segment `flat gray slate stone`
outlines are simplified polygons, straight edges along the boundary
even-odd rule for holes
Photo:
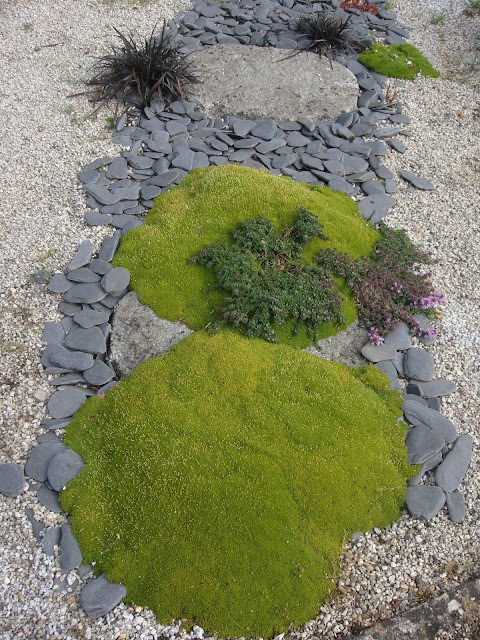
[[[389,359],[384,361],[380,361],[373,366],[375,366],[389,377],[390,383],[389,390],[399,389],[400,385],[397,374],[397,370],[395,368],[393,364]]]
[[[94,326],[98,326],[107,322],[108,322],[110,315],[107,311],[104,312],[96,311],[87,307],[77,312],[73,317],[74,322],[83,328],[89,328]]]
[[[406,443],[408,455],[408,461],[410,465],[418,464],[422,464],[440,452],[445,445],[444,439],[437,433],[425,426],[415,426],[406,433]]]
[[[33,509],[29,508],[25,508],[25,513],[31,525],[32,529],[32,533],[36,541],[40,543],[42,539],[42,535],[44,528],[43,523],[36,519],[34,515]]]
[[[42,485],[37,492],[37,498],[41,504],[50,510],[56,513],[60,513],[63,511],[58,498],[58,493],[45,485]]]
[[[78,453],[70,449],[65,449],[53,457],[49,465],[47,474],[50,486],[56,491],[60,492],[67,484],[71,479],[78,475],[85,465],[84,461]]]
[[[375,223],[387,215],[388,211],[393,205],[393,200],[391,196],[384,194],[374,194],[361,199],[358,205],[363,217],[370,220]]]
[[[14,463],[2,463],[0,466],[0,493],[8,497],[16,497],[25,490],[26,486],[23,467],[22,465]]]
[[[110,214],[100,213],[97,211],[86,211],[84,218],[86,223],[91,226],[96,226],[109,225],[112,221],[112,217]]]
[[[64,523],[61,528],[60,551],[59,561],[61,566],[64,571],[69,572],[77,567],[81,564],[83,557],[78,544],[73,534],[70,523]]]
[[[61,526],[53,526],[55,527],[50,527],[44,530],[43,534],[42,543],[42,549],[45,554],[49,556],[53,556],[55,551],[55,546],[58,546],[60,544],[61,536]]]
[[[428,407],[422,406],[417,402],[409,400],[405,400],[402,404],[402,409],[407,420],[415,426],[425,426],[431,429],[442,437],[446,443],[453,443],[457,437],[457,433],[454,425],[448,418],[437,411]]]
[[[109,582],[103,574],[96,578],[83,587],[80,593],[80,603],[87,616],[92,620],[96,620],[105,615],[115,607],[122,602],[126,595],[126,589],[123,585]]]
[[[97,281],[92,283],[83,283],[75,284],[65,292],[64,299],[66,302],[75,303],[89,304],[101,301],[105,297],[106,293]]]
[[[106,364],[100,360],[97,359],[91,369],[84,371],[83,375],[87,383],[96,386],[101,386],[105,384],[111,380],[115,375],[114,371]]]
[[[47,286],[47,290],[53,293],[64,293],[74,286],[74,283],[67,279],[67,277],[62,273],[55,273],[48,283]]]
[[[378,345],[374,345],[369,342],[363,348],[362,346],[361,352],[364,357],[371,362],[375,363],[386,360],[392,360],[396,355],[396,348],[393,346],[385,346],[384,344]]]
[[[101,329],[96,326],[86,328],[74,327],[69,331],[65,338],[64,343],[66,347],[76,350],[92,354],[100,354],[106,352],[106,339]]]
[[[428,407],[436,411],[440,412],[441,408],[441,406],[440,401],[438,397],[429,397],[431,398],[427,398],[426,402]]]
[[[71,417],[65,417],[67,418],[55,419],[42,419],[41,426],[47,429],[51,430],[62,429],[66,427],[71,421]]]
[[[424,177],[418,176],[410,171],[406,170],[399,171],[399,176],[414,186],[415,188],[423,190],[432,190],[436,188],[431,181]]]
[[[95,258],[90,262],[89,268],[96,273],[100,275],[103,275],[109,271],[113,267],[110,263],[105,260],[99,258]]]
[[[435,479],[438,486],[442,488],[445,492],[453,492],[462,482],[470,463],[472,452],[473,439],[471,435],[466,434],[459,435],[450,452],[445,456],[444,460],[438,467],[435,474]]]
[[[65,336],[65,331],[61,323],[53,322],[46,322],[42,334],[42,341],[51,344],[53,343],[61,345]]]
[[[66,448],[66,446],[62,442],[58,443],[53,442],[51,443],[41,443],[34,447],[25,465],[25,473],[28,477],[41,482],[47,481],[47,473],[48,467],[53,457]]]
[[[56,391],[49,400],[47,406],[47,410],[52,418],[66,418],[72,416],[81,406],[87,397],[84,391],[78,388],[73,387]]]
[[[434,373],[434,360],[432,355],[422,349],[416,348],[411,348],[406,351],[404,361],[404,373],[408,378],[423,381],[429,381],[433,379]]]
[[[130,282],[130,271],[124,267],[114,267],[103,276],[101,283],[101,285],[106,292],[111,295],[117,295],[125,289],[127,288]]]
[[[89,263],[92,257],[95,250],[94,244],[89,240],[84,240],[80,245],[69,264],[67,266],[67,272],[72,271],[84,266]]]
[[[100,276],[87,267],[83,266],[68,273],[67,277],[70,281],[78,283],[84,283],[97,282],[101,280]]]
[[[434,327],[426,315],[421,313],[413,315],[414,320],[419,324],[419,328],[423,331],[435,331]],[[429,345],[434,343],[436,339],[436,333],[431,337],[419,335],[418,338],[421,343],[425,345]]]
[[[53,345],[45,348],[46,355],[50,363],[71,371],[82,371],[93,366],[93,356],[82,351],[70,351],[62,346],[60,345]]]
[[[416,486],[407,488],[406,506],[411,515],[415,517],[422,517],[427,520],[431,520],[436,515],[437,515],[444,505],[446,500],[444,492],[439,487],[433,486]]]
[[[123,179],[127,178],[128,174],[128,163],[124,157],[116,157],[112,162],[107,169],[105,176],[110,179]]]
[[[458,491],[450,493],[446,493],[446,502],[449,516],[452,521],[456,523],[463,521],[465,514],[465,501],[463,493]]]
[[[118,246],[120,240],[121,234],[117,230],[112,236],[105,238],[98,253],[98,258],[106,262],[110,262],[114,256]]]
[[[427,398],[440,397],[456,391],[457,387],[456,383],[452,381],[440,378],[428,381],[424,381],[413,379],[409,382],[418,386],[423,397]]]
[[[422,464],[420,471],[414,477],[410,478],[407,482],[408,486],[415,486],[419,484],[424,476],[427,472],[433,469],[442,461],[443,457],[441,452],[438,452]]]

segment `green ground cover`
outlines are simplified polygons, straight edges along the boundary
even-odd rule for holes
[[[61,494],[62,507],[71,513],[73,528],[87,562],[96,561],[95,570],[127,586],[127,600],[153,609],[161,623],[170,623],[172,618],[186,618],[223,637],[237,635],[265,637],[315,617],[331,586],[334,567],[344,541],[355,531],[388,524],[399,518],[405,495],[405,481],[416,469],[407,465],[403,423],[398,423],[400,394],[388,391],[388,378],[372,367],[353,369],[291,348],[223,330],[212,337],[201,331],[180,342],[165,355],[147,361],[105,395],[88,398],[66,430],[65,443],[83,456],[86,466]]]
[[[369,254],[380,236],[372,225],[363,219],[355,202],[343,193],[325,187],[296,182],[288,177],[276,176],[265,170],[259,170],[233,165],[225,165],[207,169],[198,169],[187,176],[181,184],[160,195],[148,215],[145,224],[130,231],[123,239],[114,260],[114,265],[127,267],[131,273],[131,286],[138,294],[141,301],[151,307],[161,317],[172,321],[180,319],[193,329],[202,329],[214,320],[215,310],[222,306],[223,292],[212,287],[215,282],[215,275],[199,264],[190,263],[191,258],[204,247],[215,242],[231,243],[230,231],[239,223],[261,215],[270,219],[278,230],[290,225],[299,207],[304,207],[317,215],[329,240],[315,238],[303,248],[300,258],[307,264],[312,264],[312,258],[321,248],[334,247],[354,258]],[[339,290],[344,298],[342,313],[346,320],[345,326],[326,322],[320,330],[319,337],[326,337],[342,329],[356,319],[356,310],[348,287],[339,279]],[[292,336],[292,322],[275,328],[279,341],[303,347],[311,343],[304,325],[296,336]]]
[[[413,79],[419,74],[428,77],[439,77],[439,72],[435,70],[429,61],[415,46],[408,44],[399,44],[385,45],[380,43],[376,43],[359,54],[358,57],[360,62],[370,69],[389,77],[404,79]]]

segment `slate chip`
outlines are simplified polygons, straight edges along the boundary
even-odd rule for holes
[[[47,286],[47,290],[53,293],[64,293],[74,286],[74,283],[69,280],[63,273],[55,273],[48,283]]]
[[[92,257],[95,250],[95,245],[90,240],[84,240],[80,245],[67,267],[67,272],[69,272],[84,266],[89,263]]]
[[[438,486],[446,492],[453,492],[462,482],[469,466],[472,454],[473,439],[471,435],[467,434],[460,434],[449,453],[448,452],[443,461],[438,467],[435,474],[435,480]]]
[[[277,124],[275,120],[269,119],[264,119],[256,122],[254,128],[251,129],[250,132],[252,136],[260,138],[263,140],[270,140],[274,137],[277,130]]]
[[[96,359],[94,365],[83,373],[85,380],[90,384],[96,386],[101,386],[109,382],[115,375],[114,371],[105,363],[98,359]]]
[[[50,488],[43,484],[37,491],[37,497],[40,503],[47,508],[53,512],[58,513],[62,513],[62,508],[59,501],[58,497],[58,493]]]
[[[53,526],[55,527],[50,527],[44,530],[43,534],[42,543],[42,549],[45,554],[49,556],[53,556],[55,551],[55,546],[58,546],[60,544],[61,534],[61,526]]]
[[[47,480],[47,472],[50,462],[55,455],[67,447],[61,442],[53,442],[51,443],[41,443],[34,447],[30,454],[25,466],[25,473],[28,477],[38,481],[43,482]]]
[[[82,371],[93,366],[93,356],[82,351],[71,351],[59,345],[53,345],[46,348],[44,352],[45,354],[47,351],[49,362],[66,370],[77,371]]]
[[[95,326],[87,328],[83,328],[79,326],[74,326],[67,334],[64,341],[65,346],[71,349],[81,351],[92,354],[100,354],[106,352],[106,344],[105,337],[99,327]],[[59,418],[63,416],[55,416]]]
[[[426,406],[422,406],[417,402],[409,400],[405,400],[402,404],[402,409],[408,422],[416,426],[425,426],[437,433],[448,443],[454,442],[457,438],[457,433],[454,425],[448,418],[437,411]]]
[[[105,615],[121,602],[126,597],[126,588],[120,584],[107,581],[106,577],[102,574],[83,587],[80,593],[80,603],[83,609],[89,618],[94,621]]]
[[[361,350],[362,355],[371,362],[376,363],[387,360],[391,360],[395,357],[396,353],[396,347],[393,345],[387,345],[383,344],[379,345],[374,345],[368,342]]]
[[[88,307],[84,306],[81,311],[78,311],[73,317],[74,322],[83,328],[89,328],[95,326],[101,325],[109,320],[110,314],[106,312],[102,312],[96,311]]]
[[[127,288],[130,282],[130,271],[124,267],[114,267],[103,276],[101,283],[104,290],[110,295],[117,295],[125,289]]]
[[[48,402],[47,407],[49,413],[52,418],[57,419],[66,418],[72,416],[84,402],[86,398],[86,394],[83,390],[76,388],[57,390],[51,397]]]
[[[399,171],[399,176],[411,184],[416,188],[422,190],[435,190],[435,185],[429,180],[427,178],[416,175],[410,171],[406,170]]]
[[[123,179],[127,178],[128,174],[128,164],[125,158],[120,156],[114,159],[107,169],[105,174],[107,178],[112,179]]]
[[[71,303],[79,303],[88,304],[98,302],[104,298],[106,294],[102,288],[97,282],[91,283],[79,283],[75,284],[64,293],[64,301]]]
[[[419,348],[410,348],[405,352],[404,369],[405,374],[408,378],[420,381],[429,381],[433,379],[434,373],[434,361],[433,357],[430,353]]]
[[[70,449],[66,448],[54,456],[50,462],[47,472],[47,478],[49,483],[53,490],[60,492],[68,483],[71,479],[78,475],[85,465],[84,461],[79,454]]]
[[[406,441],[408,456],[408,462],[413,465],[423,463],[442,450],[445,444],[445,440],[437,433],[425,426],[415,426],[407,432]]]
[[[0,493],[8,497],[16,497],[25,490],[26,486],[23,467],[22,465],[14,463],[2,463],[0,466]]]
[[[83,557],[78,544],[73,534],[70,523],[64,523],[61,527],[60,552],[59,557],[59,561],[62,568],[65,572],[69,572],[77,567],[81,564]]]
[[[416,486],[407,488],[406,506],[411,515],[415,517],[421,517],[427,520],[431,520],[441,510],[444,505],[446,500],[445,494],[438,486]]]
[[[452,521],[456,523],[462,522],[465,517],[465,501],[463,493],[458,491],[446,493],[446,502],[449,516]]]
[[[116,252],[121,235],[120,232],[115,232],[112,236],[105,238],[101,246],[100,250],[98,254],[98,258],[102,260],[107,262],[111,262]],[[100,298],[98,301],[102,299]]]

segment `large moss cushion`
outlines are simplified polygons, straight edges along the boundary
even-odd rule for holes
[[[416,471],[405,463],[404,424],[398,422],[400,394],[387,391],[388,379],[372,367],[354,369],[291,348],[223,331],[211,337],[201,330],[174,346],[168,353],[147,361],[105,394],[90,398],[75,415],[66,431],[65,442],[82,456],[87,465],[60,495],[63,507],[68,511],[86,563],[95,562],[96,571],[127,587],[127,601],[152,608],[162,623],[183,617],[223,636],[268,636],[314,617],[332,585],[332,574],[343,543],[354,531],[387,525],[399,517],[405,496],[405,480]]]
[[[141,302],[151,307],[160,317],[173,321],[180,320],[193,329],[205,328],[214,318],[215,310],[223,305],[224,293],[211,285],[215,284],[215,275],[204,267],[188,262],[200,249],[215,242],[231,242],[230,232],[240,222],[260,216],[270,219],[278,230],[290,226],[299,207],[304,207],[318,216],[328,240],[317,238],[308,243],[301,254],[301,259],[310,264],[314,255],[322,248],[333,247],[354,257],[370,254],[379,236],[373,226],[362,218],[357,205],[349,196],[326,187],[297,182],[288,177],[274,175],[266,170],[253,169],[232,164],[197,170],[188,175],[181,184],[162,194],[158,197],[144,224],[132,230],[124,237],[114,260],[114,265],[126,267],[131,271],[131,286],[138,294]],[[310,344],[306,330],[292,337],[291,326],[285,325],[276,332],[280,341],[303,346]],[[347,286],[342,286],[341,291],[345,298],[342,312],[349,324],[356,319],[356,310]],[[320,331],[320,337],[330,336],[346,326],[325,324]]]
[[[359,54],[359,61],[368,68],[387,76],[395,78],[408,79],[414,79],[418,74],[427,77],[439,77],[440,73],[436,70],[418,48],[408,43],[385,45],[381,43],[376,43]]]

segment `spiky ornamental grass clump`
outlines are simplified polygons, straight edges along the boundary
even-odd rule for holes
[[[176,50],[171,37],[166,31],[166,25],[164,21],[161,33],[156,35],[158,22],[154,27],[149,37],[141,42],[139,36],[133,31],[125,35],[115,28],[118,38],[122,41],[120,46],[112,45],[112,53],[101,57],[92,68],[93,76],[87,81],[87,85],[94,88],[91,94],[95,102],[113,100],[122,105],[144,108],[155,98],[170,102],[185,97],[185,85],[197,81],[190,69],[190,63]]]
[[[115,266],[124,266],[131,271],[131,285],[143,303],[148,305],[161,317],[173,321],[181,319],[192,329],[203,328],[213,321],[215,310],[224,305],[224,294],[217,288],[215,274],[198,264],[191,264],[190,259],[205,246],[217,242],[232,244],[230,232],[236,225],[260,214],[271,221],[277,231],[291,226],[296,212],[302,206],[315,214],[322,223],[329,240],[316,237],[306,244],[300,254],[302,264],[314,266],[313,257],[322,247],[335,247],[354,258],[370,254],[379,235],[372,225],[363,219],[355,202],[346,195],[322,186],[308,185],[283,176],[276,176],[265,170],[252,169],[231,164],[193,171],[180,184],[157,197],[145,223],[124,236],[114,260]],[[344,298],[341,313],[346,319],[346,324],[324,323],[320,331],[320,338],[336,333],[355,320],[357,316],[348,286],[337,281],[337,289]],[[298,346],[307,346],[312,343],[303,324],[297,335],[292,335],[293,324],[288,321],[274,329],[279,341]]]
[[[426,77],[439,77],[439,72],[435,70],[426,57],[415,47],[409,44],[401,44],[385,45],[380,43],[376,43],[358,54],[360,62],[370,69],[389,77],[404,79],[413,79],[419,74]]]
[[[222,636],[268,637],[314,617],[332,585],[333,570],[344,542],[353,532],[391,523],[399,517],[405,497],[405,480],[417,470],[406,465],[405,424],[397,422],[401,399],[397,392],[388,392],[389,379],[373,367],[355,368],[321,359],[285,345],[274,345],[259,339],[249,339],[227,330],[210,337],[200,331],[174,346],[167,354],[147,361],[105,395],[90,398],[75,415],[67,429],[64,441],[84,458],[86,466],[61,494],[62,505],[72,515],[72,525],[86,562],[96,562],[95,571],[127,586],[127,601],[151,608],[163,625],[182,617]]]
[[[193,257],[192,261],[214,270],[220,288],[227,293],[219,318],[215,320],[211,328],[212,334],[227,324],[239,328],[246,336],[257,336],[273,342],[278,342],[274,327],[283,324],[289,317],[293,322],[294,335],[305,323],[309,338],[315,342],[321,325],[328,322],[340,324],[346,322],[341,313],[342,298],[334,288],[335,284],[330,273],[321,268],[303,264],[299,258],[301,251],[305,245],[316,237],[327,240],[317,216],[301,207],[297,212],[292,225],[279,234],[271,221],[263,217],[258,217],[242,223],[231,232],[232,244],[216,243],[204,248]]]
[[[314,52],[321,56],[325,56],[330,59],[334,58],[335,54],[345,52],[358,51],[363,48],[354,32],[350,27],[351,16],[345,17],[338,13],[331,11],[323,11],[312,14],[306,14],[299,19],[295,27],[298,32],[306,36],[309,42],[300,49]]]
[[[431,333],[421,329],[413,315],[420,312],[433,315],[435,306],[444,300],[444,294],[433,289],[429,273],[420,273],[418,269],[420,264],[427,264],[431,262],[429,255],[416,248],[404,231],[392,229],[381,223],[379,228],[381,236],[371,257],[353,260],[345,254],[341,254],[333,248],[319,253],[316,259],[321,266],[328,268],[344,278],[352,288],[353,296],[357,306],[359,320],[369,331],[371,341],[375,344],[382,343],[384,337],[401,321],[405,322],[415,334],[433,337]]]

